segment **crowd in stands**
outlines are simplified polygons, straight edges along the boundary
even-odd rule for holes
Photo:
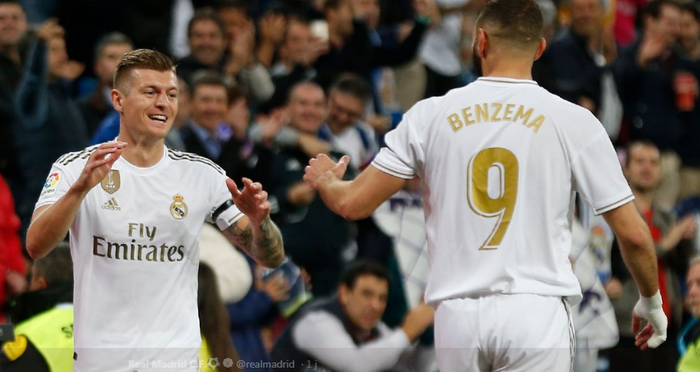
[[[350,154],[349,178],[366,168],[382,145],[384,136],[418,100],[445,94],[476,79],[472,50],[473,25],[486,0],[0,0],[0,313],[0,323],[12,323],[29,346],[13,354],[12,343],[0,354],[0,371],[58,371],[71,362],[54,351],[72,343],[72,325],[54,334],[37,329],[42,322],[66,320],[72,308],[69,248],[62,247],[34,263],[23,250],[23,238],[53,162],[63,154],[117,138],[120,120],[110,101],[113,73],[122,54],[137,48],[153,48],[170,55],[177,63],[179,112],[165,145],[205,157],[220,165],[238,184],[244,176],[262,183],[269,194],[273,218],[281,230],[289,260],[281,271],[267,272],[211,227],[202,232],[199,297],[203,366],[212,370],[231,368],[245,371],[300,370],[309,360],[332,371],[437,371],[432,348],[432,314],[421,301],[428,266],[419,182],[413,182],[367,219],[352,223],[331,212],[302,176],[309,159],[322,152],[336,159]],[[546,51],[532,70],[538,85],[594,113],[618,149],[624,171],[657,246],[661,291],[669,324],[669,340],[658,350],[638,352],[629,329],[630,315],[638,294],[610,230],[578,202],[579,225],[573,230],[583,248],[572,250],[585,298],[573,316],[601,324],[582,332],[575,371],[670,371],[700,363],[685,358],[698,340],[696,328],[683,326],[697,316],[697,268],[690,260],[700,252],[697,227],[700,215],[700,0],[538,0],[545,19]]]

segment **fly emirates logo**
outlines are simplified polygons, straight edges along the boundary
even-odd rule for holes
[[[156,236],[157,226],[150,226],[140,223],[128,223],[128,235],[131,242],[111,242],[102,237],[93,235],[93,255],[112,259],[132,261],[175,262],[184,260],[184,245],[159,244],[159,242],[153,242]]]

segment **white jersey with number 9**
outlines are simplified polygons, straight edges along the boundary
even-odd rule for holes
[[[423,180],[427,230],[431,266],[425,300],[433,306],[446,299],[496,294],[532,294],[550,296],[569,296],[574,304],[581,297],[580,288],[568,258],[571,247],[571,224],[574,196],[577,191],[599,215],[633,200],[614,149],[602,125],[590,112],[549,93],[532,81],[502,78],[481,78],[468,86],[450,91],[447,95],[422,101],[407,112],[401,124],[385,137],[387,145],[373,162],[373,166],[393,176],[408,179],[418,176]]]

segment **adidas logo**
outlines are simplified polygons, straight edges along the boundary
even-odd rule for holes
[[[111,199],[106,202],[102,205],[102,209],[120,211],[121,209],[116,200],[113,196]]]

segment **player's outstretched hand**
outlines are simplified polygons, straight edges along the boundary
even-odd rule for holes
[[[226,182],[228,188],[232,196],[234,202],[238,209],[254,222],[259,223],[269,216],[270,212],[270,204],[267,199],[268,193],[264,191],[262,185],[247,178],[242,179],[244,186],[243,190],[239,191],[235,182],[229,178]]]
[[[312,158],[305,170],[304,180],[313,188],[317,191],[317,182],[323,175],[330,171],[341,180],[347,170],[350,159],[350,157],[346,155],[342,157],[338,163],[333,162],[326,154],[319,154],[318,158]]]
[[[120,156],[127,144],[126,142],[111,141],[102,144],[91,154],[81,174],[75,184],[82,191],[86,193],[103,180],[107,176],[113,165]]]
[[[668,320],[663,310],[660,292],[658,292],[653,297],[641,297],[635,307],[633,313],[632,330],[635,334],[641,329],[642,318],[648,321],[648,323],[641,332],[636,335],[635,345],[643,350],[650,348],[655,348],[662,344],[667,339],[667,332]]]

